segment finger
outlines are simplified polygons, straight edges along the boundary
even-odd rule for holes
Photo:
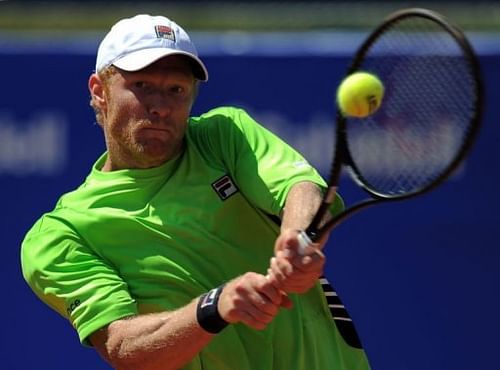
[[[273,286],[265,276],[258,274],[254,274],[247,280],[248,284],[246,289],[239,289],[241,300],[239,300],[239,307],[247,311],[254,319],[266,323],[272,320],[279,310],[279,304],[281,301],[280,293],[278,289]]]
[[[264,322],[268,322],[274,318],[277,313],[279,309],[279,305],[280,301],[277,303],[273,303],[267,296],[263,290],[258,293],[256,292],[249,297],[251,302],[256,310],[255,318],[259,320],[261,316]],[[281,296],[277,299],[281,300]]]
[[[321,251],[317,250],[317,251],[307,255],[298,256],[292,259],[290,262],[294,267],[302,272],[317,271],[322,271],[325,261],[325,256]]]
[[[285,294],[283,294],[282,297],[281,303],[281,307],[288,309],[291,309],[293,307],[293,303],[291,299]]]
[[[225,288],[224,288],[220,297],[218,306],[221,316],[227,321],[232,323],[240,321],[243,319],[241,315],[242,312],[252,313],[255,308],[252,299],[256,300],[255,295],[256,287],[259,283],[262,284],[262,280],[271,285],[264,276],[254,273],[246,273],[246,274],[235,279],[228,283]],[[254,312],[253,317],[258,316]],[[265,303],[264,298],[261,302]]]
[[[257,320],[250,314],[246,312],[243,311],[239,313],[239,321],[248,326],[255,329],[260,330],[264,329],[267,325],[267,324]]]
[[[278,289],[288,277],[288,276],[292,274],[294,266],[288,261],[284,261],[277,258],[273,257],[270,264],[269,268],[271,272],[271,275],[278,284]]]
[[[229,302],[223,304],[228,306],[223,308],[224,314],[221,309],[221,316],[227,321],[232,323],[239,322],[243,322],[251,327],[262,328],[273,319],[274,315],[268,313],[259,308],[260,307],[259,301],[255,304],[251,301],[257,299],[247,294],[238,294],[229,299]],[[262,300],[261,303],[265,301],[266,300]],[[276,308],[275,312],[277,312]]]
[[[282,272],[285,276],[289,276],[294,270],[294,266],[302,270],[308,270],[313,269],[318,266],[321,267],[325,260],[325,255],[318,249],[311,248],[306,255],[297,253],[290,249],[285,249],[277,252],[275,257],[271,258],[271,266],[278,267]]]
[[[318,280],[323,273],[322,270],[316,270],[312,271],[304,272],[297,271],[292,275],[287,277],[287,278],[279,283],[280,286],[279,289],[288,293],[302,293],[308,290],[317,283]]]
[[[247,304],[243,307],[241,311],[245,314],[250,316],[251,318],[252,325],[255,325],[255,323],[258,323],[264,326],[264,327],[273,320],[278,310],[277,308],[273,310],[274,313],[265,312],[266,308],[260,302],[256,303],[249,300]]]
[[[270,286],[265,285],[261,290],[272,303],[276,305],[280,305],[281,303],[283,291],[282,293],[282,286],[281,279],[277,277],[274,273],[271,268],[268,268],[266,278],[270,284]]]
[[[275,257],[271,258],[270,268],[276,273],[280,275],[280,277],[285,278],[293,273],[294,267],[291,260],[286,257],[286,252],[282,251],[278,251]]]
[[[274,275],[273,271],[269,267],[268,273],[265,277],[265,279],[261,280],[261,283],[256,285],[256,290],[259,295],[258,299],[254,299],[254,301],[257,305],[261,304],[263,305],[262,309],[266,312],[271,314],[276,315],[282,303],[283,297],[284,295],[286,298],[286,293],[280,288],[275,285],[279,285]]]
[[[278,258],[272,259],[268,273],[269,279],[277,289],[290,293],[302,293],[308,290],[316,283],[318,279],[323,273],[323,261],[316,262],[310,257],[306,257],[300,257],[299,262],[295,262],[298,266],[291,265],[288,261]],[[300,259],[305,258],[305,262]],[[288,270],[291,266],[292,271]]]
[[[290,261],[278,257],[271,259],[270,267],[271,275],[273,279],[272,281],[278,281],[279,287],[287,281],[291,279],[301,279],[308,276],[317,276],[322,274],[325,262],[325,259],[319,256],[298,256]]]

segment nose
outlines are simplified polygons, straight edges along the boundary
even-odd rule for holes
[[[151,96],[148,102],[148,111],[150,115],[154,118],[164,118],[170,115],[171,111],[171,105],[169,102],[167,97],[163,93],[158,93]]]

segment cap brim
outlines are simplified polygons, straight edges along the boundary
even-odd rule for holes
[[[199,80],[204,81],[208,81],[208,72],[203,62],[195,55],[187,52],[174,49],[160,48],[152,48],[148,49],[145,49],[130,53],[124,57],[119,59],[112,63],[115,66],[123,70],[131,72],[140,70],[146,67],[164,57],[172,55],[184,55],[192,59],[193,71],[194,76]]]

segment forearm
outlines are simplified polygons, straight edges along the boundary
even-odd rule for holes
[[[103,346],[96,346],[101,355],[116,368],[122,370],[132,369],[136,370],[165,369],[177,369],[189,362],[201,349],[209,343],[213,336],[198,325],[196,318],[196,309],[197,299],[189,304],[175,311],[149,314],[116,321],[108,326]],[[100,339],[93,337],[92,342]]]
[[[325,257],[321,250],[326,242],[327,236],[323,237],[304,252],[298,247],[301,245],[298,230],[305,230],[309,225],[321,203],[322,199],[321,189],[315,183],[303,182],[295,185],[289,192],[282,217],[281,232],[276,241],[274,247],[275,255],[271,258],[267,276],[274,286],[287,293],[304,293],[317,283],[317,279],[322,275],[325,261]]]
[[[310,182],[301,182],[294,185],[288,194],[282,216],[281,231],[290,229],[297,230],[302,230],[306,229],[320,205],[321,204],[322,196],[321,190],[318,185]]]

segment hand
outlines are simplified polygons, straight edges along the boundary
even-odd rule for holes
[[[323,275],[323,269],[325,261],[325,257],[319,248],[319,244],[314,244],[306,249],[306,254],[299,254],[299,248],[298,231],[292,230],[285,230],[277,239],[275,245],[275,256],[271,258],[270,265],[268,272],[268,278],[275,287],[287,293],[303,293],[307,291],[315,285],[319,277]]]
[[[226,284],[219,298],[218,307],[219,313],[223,319],[230,323],[242,322],[252,328],[260,330],[265,328],[273,319],[278,314],[280,307],[291,308],[292,304],[288,297],[285,295],[268,280],[266,276],[252,272],[248,272]]]

